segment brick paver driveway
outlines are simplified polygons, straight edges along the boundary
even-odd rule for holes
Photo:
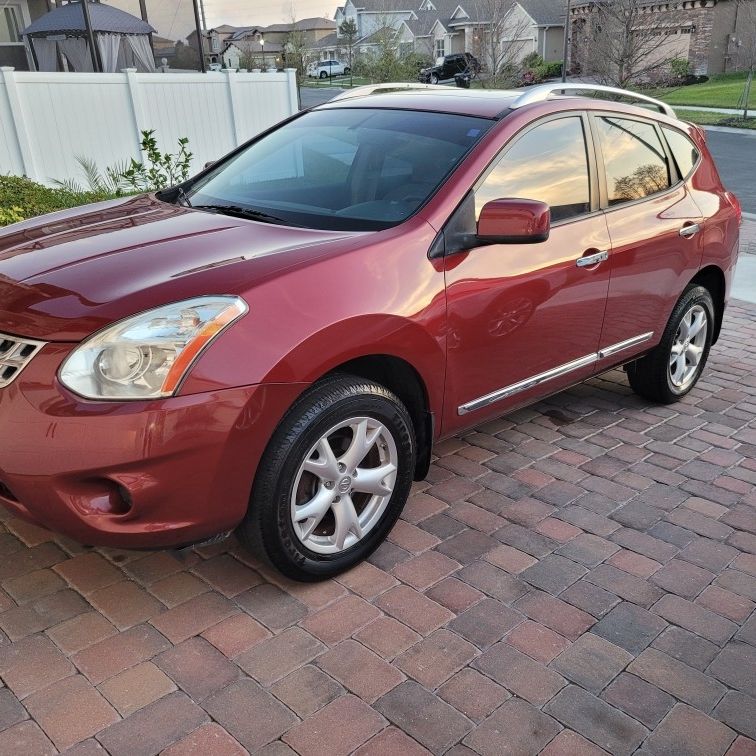
[[[756,491],[756,306],[734,305],[729,310],[725,332],[698,387],[681,405],[659,408],[632,396],[619,370],[441,445],[429,480],[418,485],[403,518],[373,559],[338,580],[309,586],[286,582],[262,568],[233,541],[180,554],[88,550],[9,518],[0,537],[0,675],[0,754],[38,754],[75,747],[75,753],[168,754],[351,754],[538,754],[653,753],[756,754]]]

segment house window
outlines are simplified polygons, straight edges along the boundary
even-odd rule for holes
[[[21,43],[20,28],[20,7],[13,5],[0,8],[0,44],[17,44]]]
[[[436,58],[440,57],[444,57],[445,53],[445,42],[444,38],[440,38],[435,40],[435,56]]]

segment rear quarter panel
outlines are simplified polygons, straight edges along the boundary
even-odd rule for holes
[[[738,255],[739,229],[735,210],[725,196],[726,189],[718,173],[715,162],[706,144],[704,130],[691,125],[688,132],[701,153],[701,161],[687,182],[692,196],[704,217],[702,247],[703,245],[702,267],[714,265],[723,271],[726,283],[725,302],[728,298],[732,279]]]

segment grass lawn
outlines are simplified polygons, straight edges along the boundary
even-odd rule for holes
[[[675,111],[679,119],[701,125],[715,125],[749,129],[756,129],[756,118],[743,119],[716,112],[691,110],[676,107]]]
[[[735,74],[725,74],[713,76],[708,82],[679,87],[661,88],[643,91],[651,96],[658,98],[672,105],[684,105],[714,107],[734,108],[738,106],[738,101],[743,92],[746,81],[746,74],[742,73]],[[749,108],[756,108],[756,80],[752,85],[749,100]]]

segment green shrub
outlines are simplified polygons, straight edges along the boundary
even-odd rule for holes
[[[24,220],[24,216],[22,214],[22,209],[16,206],[6,209],[0,207],[0,226],[9,225]]]
[[[186,180],[189,176],[193,155],[189,150],[189,138],[183,137],[178,139],[179,150],[174,155],[167,152],[163,153],[159,150],[154,130],[143,130],[142,134],[141,149],[146,157],[146,163],[132,159],[128,168],[120,173],[116,169],[111,178],[117,181],[121,181],[133,191],[139,192],[159,190]]]
[[[545,78],[557,78],[561,77],[562,71],[562,61],[552,61],[544,64],[546,71]]]
[[[2,226],[39,215],[111,198],[113,196],[100,192],[77,192],[62,188],[52,188],[36,183],[25,177],[0,175],[0,226]]]
[[[684,79],[686,78],[690,71],[690,61],[686,58],[673,58],[670,62],[669,66],[672,77],[677,80]]]
[[[533,69],[543,64],[543,58],[536,52],[532,52],[523,57],[521,64],[522,69]]]

